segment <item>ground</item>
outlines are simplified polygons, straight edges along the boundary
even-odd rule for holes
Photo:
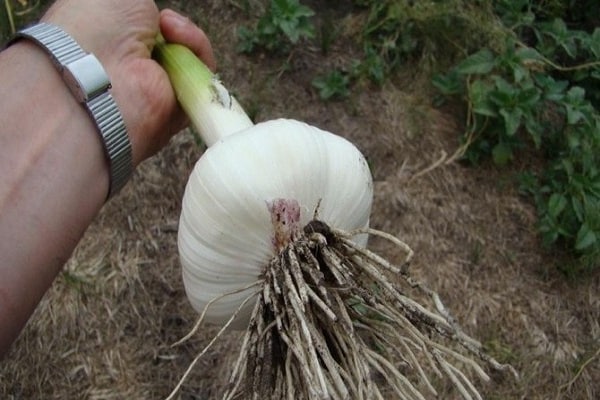
[[[522,376],[518,382],[508,375],[492,374],[490,382],[478,382],[485,399],[594,399],[600,397],[600,276],[596,274],[576,281],[566,279],[556,270],[557,259],[541,247],[535,232],[535,209],[513,189],[511,172],[485,164],[475,168],[445,161],[456,150],[461,121],[453,112],[434,108],[424,95],[420,72],[407,71],[381,88],[361,87],[350,100],[323,104],[309,84],[315,74],[353,59],[352,49],[341,40],[325,56],[318,47],[304,46],[283,60],[266,55],[247,57],[236,53],[236,28],[253,19],[232,1],[165,1],[161,4],[178,9],[203,26],[213,41],[222,78],[257,121],[283,117],[300,119],[339,134],[354,142],[367,157],[375,180],[375,199],[371,225],[400,237],[416,251],[411,272],[438,292],[465,331],[480,340],[494,357],[512,364]],[[181,132],[161,153],[144,163],[121,194],[112,200],[100,213],[7,357],[0,362],[0,399],[164,399],[181,378],[194,356],[206,345],[218,327],[207,326],[181,347],[170,346],[189,331],[198,317],[187,302],[181,281],[176,242],[180,203],[188,174],[202,151],[189,132]],[[201,359],[179,393],[182,399],[217,399],[238,344],[236,333],[230,333]],[[341,37],[359,27],[359,18],[337,19]],[[393,260],[400,257],[392,247],[380,241],[371,241],[372,248]]]

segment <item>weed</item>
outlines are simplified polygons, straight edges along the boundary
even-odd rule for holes
[[[460,154],[472,164],[490,157],[497,165],[507,165],[524,154],[532,155],[543,164],[521,174],[519,184],[521,191],[532,199],[538,210],[538,230],[546,247],[572,254],[577,262],[563,264],[563,271],[570,275],[595,268],[600,256],[600,115],[600,33],[597,13],[583,13],[574,2],[563,0],[505,0],[485,1],[443,0],[424,2],[405,0],[353,0],[353,4],[365,13],[365,23],[357,40],[363,49],[362,58],[314,79],[312,83],[323,100],[346,98],[355,82],[366,79],[379,85],[392,78],[395,72],[409,63],[418,71],[445,71],[434,76],[432,82],[441,95],[436,101],[462,102],[465,106],[466,121]],[[270,10],[262,16],[255,31],[241,30],[243,51],[251,51],[256,45],[266,49],[287,48],[301,38],[312,38],[314,30],[308,19],[313,11],[292,0],[272,0]],[[598,2],[586,1],[591,11],[600,11]]]
[[[595,267],[600,253],[600,174],[599,166],[600,136],[600,116],[595,105],[600,96],[600,28],[590,33],[569,28],[563,19],[537,20],[535,4],[527,0],[515,1],[497,1],[496,10],[502,12],[502,19],[514,29],[515,35],[508,40],[504,50],[500,52],[485,48],[472,54],[459,63],[448,73],[436,76],[432,82],[444,95],[462,98],[467,105],[466,133],[463,138],[466,159],[473,163],[490,156],[496,164],[507,164],[524,150],[534,149],[544,161],[543,170],[524,173],[520,180],[521,190],[531,196],[537,206],[539,216],[538,229],[546,246],[556,246],[575,255],[581,262],[570,264],[565,272],[571,274]],[[568,62],[572,66],[562,66]]]
[[[0,45],[8,40],[19,28],[38,16],[41,10],[46,3],[49,3],[49,0],[0,0]]]
[[[425,67],[435,69],[455,61],[460,57],[485,43],[501,47],[504,34],[486,7],[487,2],[471,2],[460,0],[430,1],[390,0],[381,1],[369,0],[355,1],[356,4],[368,8],[368,18],[363,30],[362,42],[365,49],[365,63],[379,65],[374,74],[368,73],[367,76],[377,83],[381,83],[406,63],[417,60],[420,68]],[[374,70],[366,69],[367,73]]]
[[[245,53],[250,53],[260,48],[272,52],[286,53],[290,51],[291,46],[297,43],[304,38],[313,38],[315,35],[315,29],[310,19],[315,13],[308,7],[303,5],[297,0],[271,0],[269,9],[262,15],[254,29],[243,27],[238,30],[239,43],[238,46],[238,51]]]
[[[346,98],[349,94],[349,90],[350,78],[347,74],[339,70],[333,70],[326,75],[315,78],[312,82],[313,86],[318,89],[320,98],[324,100],[336,99]]]

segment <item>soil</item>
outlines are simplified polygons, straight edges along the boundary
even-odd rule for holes
[[[405,70],[381,88],[359,85],[349,100],[323,103],[310,84],[315,75],[350,62],[359,52],[347,39],[360,28],[361,15],[330,7],[339,1],[313,7],[335,27],[338,36],[325,54],[315,43],[300,46],[287,58],[266,54],[243,56],[236,51],[236,28],[256,21],[240,4],[251,4],[254,11],[258,2],[186,1],[161,1],[163,5],[180,10],[206,29],[218,57],[220,76],[256,121],[285,117],[299,119],[344,136],[356,144],[369,160],[375,182],[375,197],[371,225],[401,238],[415,250],[411,273],[437,291],[465,331],[482,342],[491,355],[516,367],[521,379],[493,373],[489,382],[477,382],[485,399],[595,399],[600,397],[600,274],[574,281],[565,278],[558,270],[560,260],[541,246],[535,233],[536,213],[532,205],[518,194],[513,185],[514,170],[501,169],[485,164],[473,168],[445,160],[457,150],[461,119],[455,112],[432,107],[424,77],[419,71]],[[176,242],[181,199],[189,172],[203,151],[188,131],[178,134],[165,149],[141,165],[128,186],[102,210],[6,358],[0,362],[0,399],[164,399],[174,388],[198,352],[209,342],[219,327],[206,325],[184,345],[171,347],[193,327],[197,316],[187,301],[181,281]],[[180,399],[218,399],[239,343],[239,333],[229,332],[195,365],[180,392]],[[394,262],[404,255],[384,242],[373,240],[370,247]],[[452,391],[441,398],[458,398]]]

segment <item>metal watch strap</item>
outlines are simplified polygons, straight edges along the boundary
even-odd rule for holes
[[[110,168],[110,184],[108,198],[118,192],[126,183],[131,175],[133,170],[131,145],[123,119],[116,103],[108,90],[111,88],[110,80],[101,64],[93,54],[86,53],[71,36],[57,26],[46,23],[40,23],[31,27],[18,32],[10,43],[20,38],[25,38],[31,40],[41,46],[51,57],[69,88],[78,101],[82,104],[94,121],[99,131]]]

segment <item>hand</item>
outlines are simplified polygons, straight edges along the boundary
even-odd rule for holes
[[[29,41],[22,40],[0,53],[0,87],[11,96],[0,96],[0,259],[0,358],[18,334],[104,203],[109,186],[108,163],[92,120],[76,102],[45,53]],[[136,165],[159,150],[177,132],[185,125],[186,120],[178,105],[166,73],[151,57],[151,52],[160,29],[167,40],[183,44],[190,48],[211,68],[216,68],[211,47],[205,34],[190,21],[169,10],[159,13],[154,2],[149,0],[57,0],[44,17],[44,21],[56,24],[73,36],[83,49],[96,55],[104,66],[112,82],[112,93],[123,115],[132,144],[133,160]]]
[[[160,28],[166,40],[189,46],[213,71],[216,67],[210,42],[203,31],[186,18],[171,10],[158,11],[153,0],[58,0],[48,11],[42,20],[59,26],[73,36],[83,49],[96,55],[103,65],[111,79],[113,95],[123,115],[132,144],[134,165],[151,156],[167,144],[170,138],[187,124],[187,120],[179,107],[166,74],[158,64],[151,59],[151,52]]]

